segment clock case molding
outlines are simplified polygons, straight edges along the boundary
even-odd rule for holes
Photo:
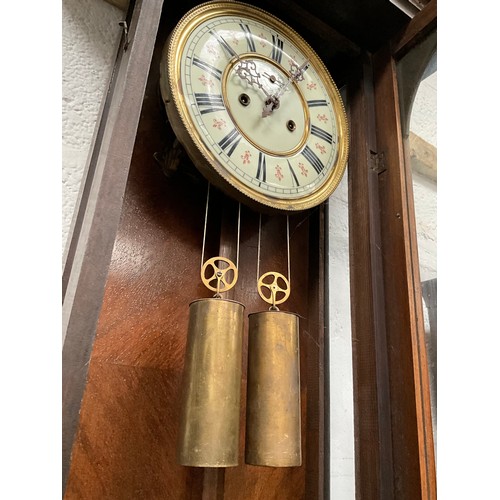
[[[188,303],[204,294],[197,275],[206,185],[180,151],[162,113],[158,87],[159,57],[169,31],[193,4],[174,7],[157,0],[131,2],[127,14],[128,44],[122,36],[108,92],[101,110],[74,219],[63,271],[63,493],[66,498],[131,496],[217,499],[228,498],[329,498],[329,431],[327,302],[326,263],[327,223],[324,205],[291,217],[292,273],[296,273],[291,308],[306,318],[301,324],[301,367],[303,466],[295,468],[273,469],[243,465],[225,470],[186,468],[174,464],[177,405]],[[364,41],[360,31],[367,35],[348,1],[334,4],[346,14],[343,31],[316,17],[310,10],[326,2],[311,2],[309,11],[295,2],[259,2],[259,6],[282,18],[306,38],[322,57],[339,87],[344,86],[351,137],[348,174],[357,499],[436,498],[434,451],[411,182],[405,159],[405,116],[401,117],[396,63],[435,31],[437,19],[435,0],[413,18],[372,14],[372,38]],[[213,203],[207,248],[210,253],[235,258],[236,203],[222,195],[216,195]],[[242,211],[241,259],[243,296],[228,297],[246,301],[251,310],[264,310],[253,290],[258,215],[245,207]],[[287,266],[280,234],[282,221],[279,215],[265,217],[261,269]],[[418,70],[413,81],[404,84],[416,86]]]

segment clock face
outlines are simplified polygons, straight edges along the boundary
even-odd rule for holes
[[[195,163],[212,181],[239,197],[282,210],[302,210],[321,203],[339,183],[344,170],[347,157],[347,123],[339,93],[328,72],[312,49],[292,30],[272,16],[252,6],[233,2],[203,4],[186,15],[173,33],[169,44],[167,67],[162,73],[162,93],[173,97],[175,112],[168,105],[169,118],[189,152],[196,146]],[[179,117],[182,124],[174,126]]]

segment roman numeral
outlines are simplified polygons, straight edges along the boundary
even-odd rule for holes
[[[213,76],[219,80],[221,80],[222,74],[222,72],[216,68],[194,56],[193,59],[193,64],[203,70],[209,73]]]
[[[295,173],[289,161],[290,160],[287,160],[291,175],[292,175],[293,182],[293,186],[296,187],[300,186],[299,185],[299,183]]]
[[[271,55],[271,57],[276,63],[281,64],[282,56],[283,44],[284,44],[283,40],[280,39],[278,35],[272,35],[273,43],[273,47]]]
[[[262,182],[266,182],[266,158],[264,153],[260,152],[259,153],[258,166],[256,178],[260,181]]]
[[[308,106],[311,107],[325,106],[327,105],[327,101],[325,100],[308,100],[307,103]]]
[[[238,57],[236,52],[234,50],[217,32],[210,30],[210,34],[216,38],[219,43],[223,48],[229,55],[231,58],[234,57]]]
[[[227,148],[229,150],[225,153],[230,157],[238,145],[241,139],[239,132],[235,128],[230,132],[218,143],[222,150],[226,151]]]
[[[204,114],[217,111],[223,111],[226,109],[224,105],[222,95],[211,94],[207,93],[195,93],[196,104],[200,109],[200,114]]]
[[[332,145],[333,139],[332,135],[320,128],[314,125],[311,125],[311,134],[314,135],[319,138],[322,139]]]
[[[244,33],[246,38],[248,50],[251,52],[256,52],[256,49],[252,34],[248,25],[244,24],[240,24],[240,26]]]
[[[307,159],[312,166],[318,175],[319,175],[324,168],[324,167],[323,163],[321,161],[311,149],[306,145],[303,151],[302,150],[302,155]]]

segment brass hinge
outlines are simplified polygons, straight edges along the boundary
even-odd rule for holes
[[[386,171],[387,168],[385,163],[384,154],[383,152],[378,153],[373,151],[370,151],[370,156],[369,160],[370,164],[370,169],[372,169],[375,173],[379,174],[385,171]]]

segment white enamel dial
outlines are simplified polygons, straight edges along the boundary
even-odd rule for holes
[[[290,29],[280,29],[280,23],[271,23],[254,12],[255,8],[241,3],[241,12],[231,12],[238,3],[232,2],[227,13],[201,16],[197,22],[192,21],[184,32],[171,63],[176,65],[173,71],[179,77],[173,84],[178,86],[183,122],[188,127],[205,156],[223,178],[244,195],[261,203],[285,209],[304,209],[324,200],[314,196],[318,192],[328,195],[339,182],[345,166],[347,151],[347,135],[344,110],[336,88],[323,65],[309,47]]]

